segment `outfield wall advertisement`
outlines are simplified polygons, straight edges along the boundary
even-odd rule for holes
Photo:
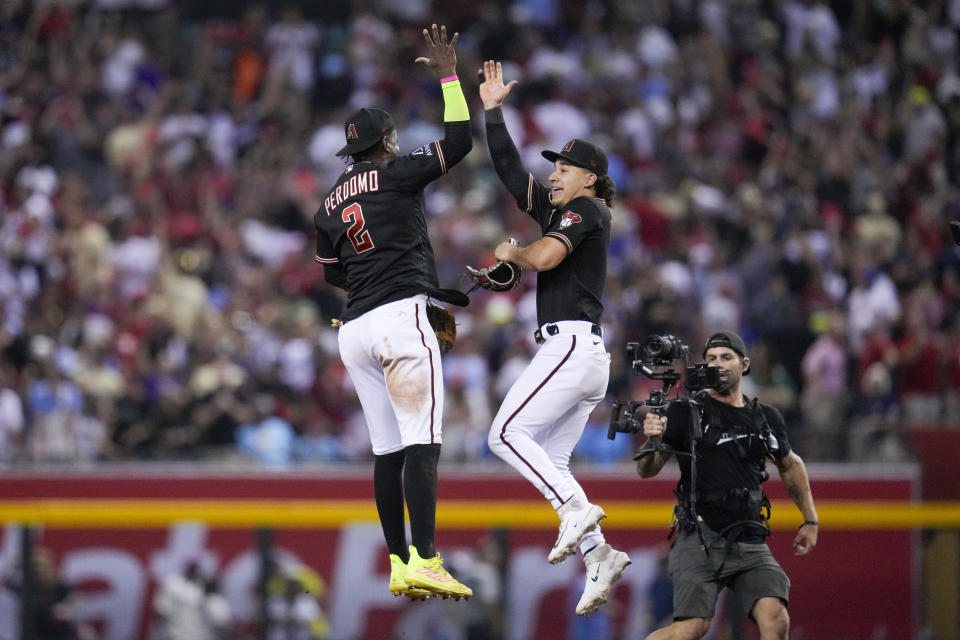
[[[77,617],[97,627],[105,640],[152,639],[151,602],[159,580],[193,561],[217,579],[242,626],[249,628],[257,610],[256,587],[259,569],[256,529],[269,527],[274,550],[281,558],[307,565],[323,577],[327,588],[324,601],[333,640],[380,640],[390,638],[463,638],[467,627],[486,617],[497,617],[506,639],[527,640],[591,637],[603,626],[617,638],[643,638],[653,623],[657,589],[662,589],[662,564],[674,477],[641,481],[625,471],[580,475],[590,498],[608,508],[603,528],[608,541],[629,553],[634,562],[595,621],[579,619],[572,613],[583,586],[582,563],[576,556],[555,567],[545,560],[556,533],[556,515],[525,481],[506,471],[447,471],[441,476],[438,549],[465,583],[475,576],[477,596],[469,602],[437,601],[413,604],[387,591],[389,564],[373,505],[369,473],[359,471],[303,474],[261,473],[199,475],[191,471],[0,476],[0,512],[6,521],[0,541],[0,569],[9,574],[19,561],[21,525],[32,523],[37,543],[51,550],[61,575],[81,590]],[[813,487],[823,522],[818,548],[807,558],[794,557],[790,546],[800,517],[775,479],[768,483],[774,506],[772,550],[791,578],[792,637],[866,640],[877,637],[912,638],[916,627],[919,586],[916,530],[884,524],[860,526],[843,518],[845,504],[878,512],[910,504],[917,488],[912,474],[814,476]],[[17,637],[17,598],[0,588],[0,639]],[[499,573],[483,573],[476,549],[492,536],[507,550]],[[731,616],[732,602],[721,606],[721,622]],[[751,623],[742,621],[746,633],[752,634]]]

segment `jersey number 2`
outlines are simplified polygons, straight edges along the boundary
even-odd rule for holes
[[[370,236],[369,231],[364,228],[365,223],[361,207],[359,203],[354,203],[343,210],[342,215],[343,222],[353,222],[347,232],[348,238],[358,254],[374,248],[374,244]]]

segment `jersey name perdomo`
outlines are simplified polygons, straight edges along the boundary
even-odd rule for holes
[[[373,170],[354,175],[337,186],[327,197],[324,201],[324,205],[327,216],[331,215],[331,210],[336,208],[347,199],[364,193],[375,192],[379,190],[378,170]]]

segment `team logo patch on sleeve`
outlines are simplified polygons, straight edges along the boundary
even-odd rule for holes
[[[411,155],[416,156],[422,155],[427,156],[433,156],[432,144],[428,144],[420,147],[411,152]]]
[[[582,220],[581,216],[570,211],[565,211],[562,215],[560,225],[560,229],[565,229],[572,225],[576,223],[580,223]]]

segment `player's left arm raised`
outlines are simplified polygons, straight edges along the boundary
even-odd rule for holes
[[[456,31],[449,38],[446,26],[433,24],[430,29],[422,29],[428,55],[416,58],[415,62],[426,66],[440,77],[444,103],[445,138],[437,143],[438,151],[441,157],[441,170],[445,172],[464,157],[472,147],[472,136],[469,111],[456,71],[457,59],[455,48],[459,35]]]
[[[804,523],[799,528],[793,544],[795,554],[801,556],[809,554],[816,547],[819,529],[818,517],[806,469],[802,459],[795,453],[791,452],[776,462],[781,479],[785,486],[789,495],[800,511],[804,519]]]

